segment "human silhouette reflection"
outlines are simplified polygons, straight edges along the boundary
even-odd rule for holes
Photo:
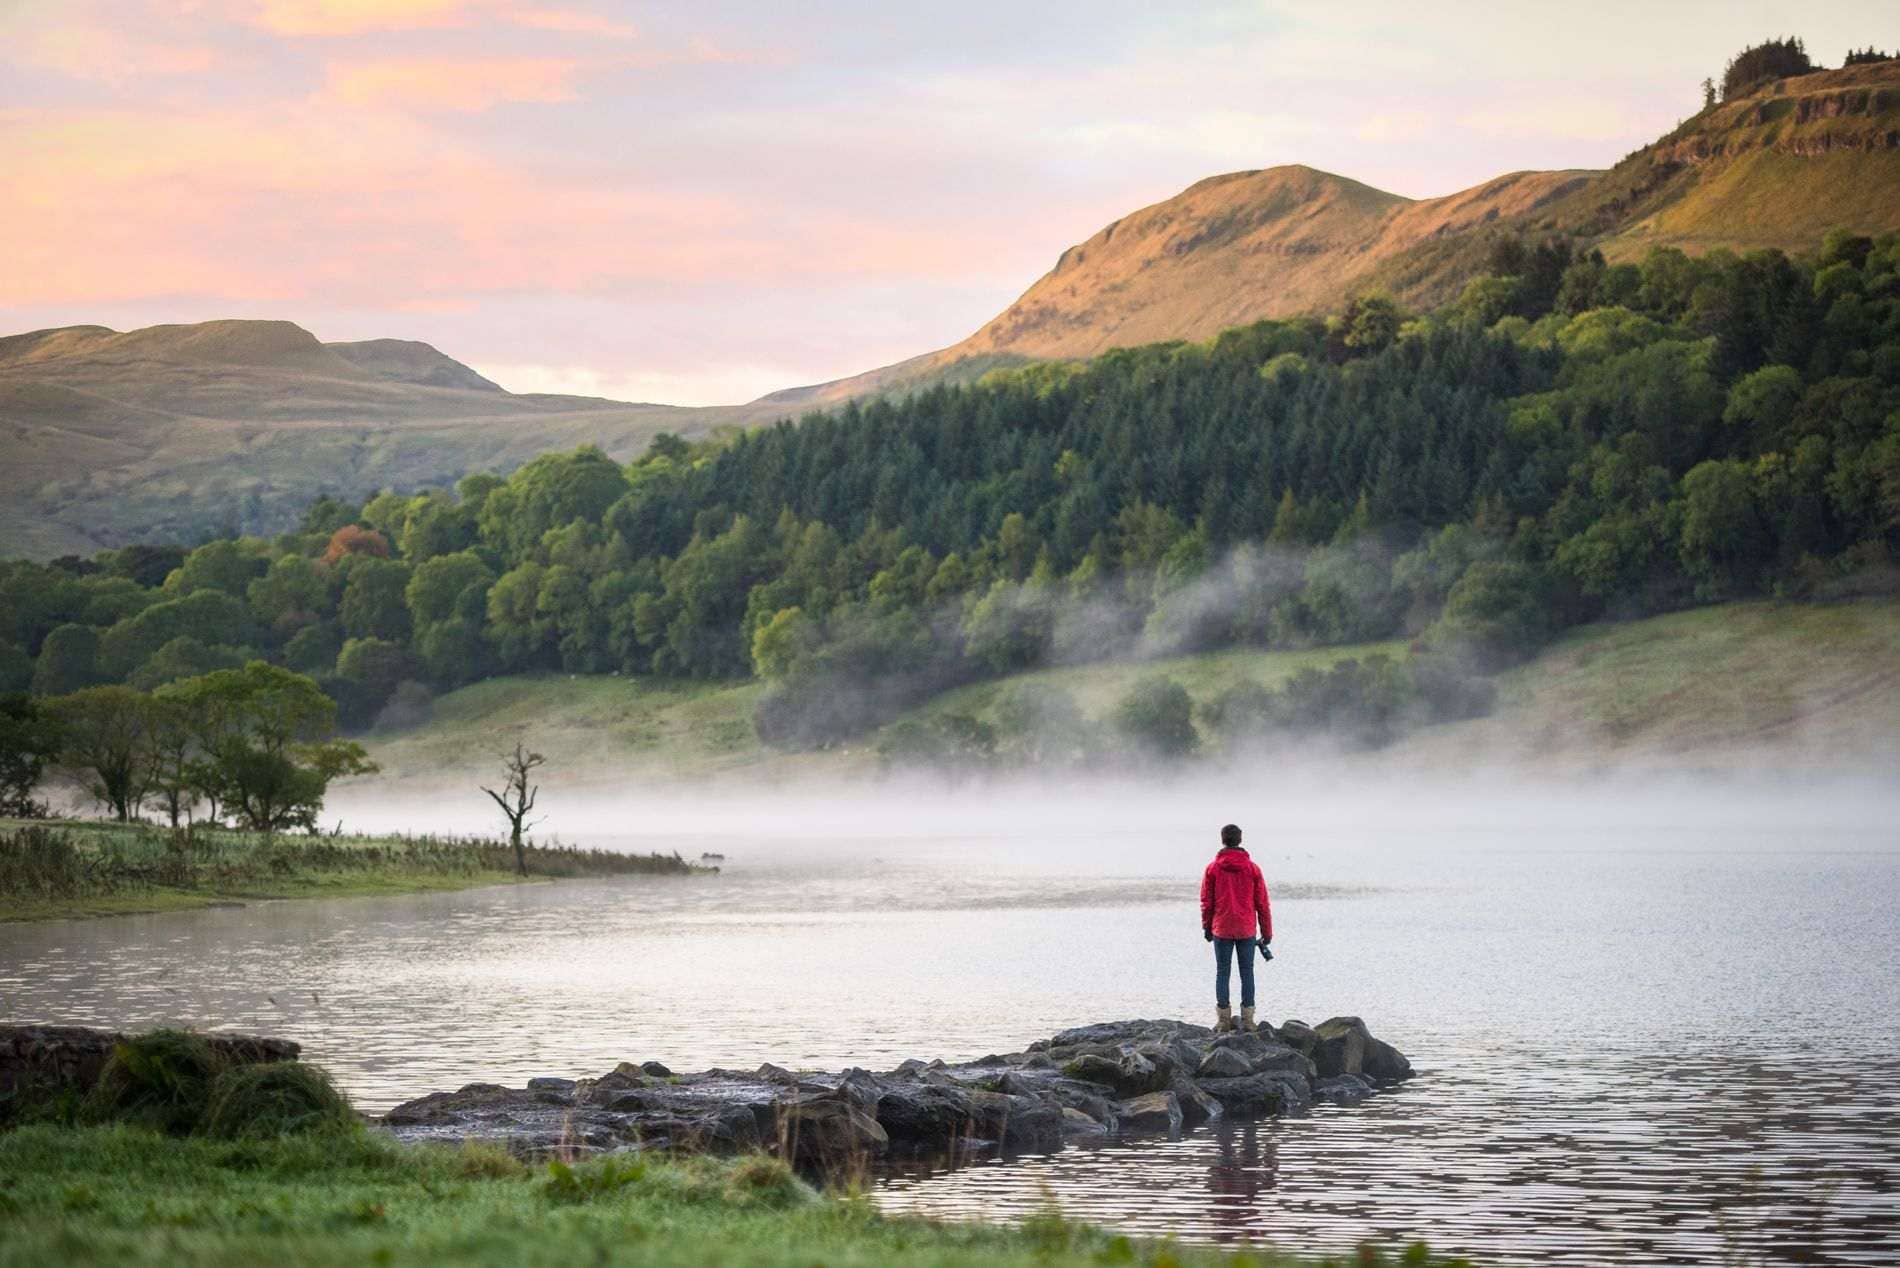
[[[1271,1135],[1263,1136],[1257,1123],[1218,1127],[1210,1134],[1218,1154],[1207,1172],[1210,1207],[1217,1240],[1226,1241],[1260,1237],[1259,1198],[1262,1191],[1274,1188],[1277,1182],[1277,1146]]]

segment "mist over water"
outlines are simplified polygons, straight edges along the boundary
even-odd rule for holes
[[[1888,779],[1437,777],[1286,763],[1196,776],[950,785],[927,780],[825,788],[545,789],[546,835],[577,844],[726,855],[719,877],[577,881],[402,898],[274,904],[121,920],[0,927],[0,1016],[136,1027],[168,1022],[268,1031],[300,1040],[370,1110],[467,1082],[601,1073],[620,1060],[660,1059],[676,1069],[757,1065],[888,1068],[904,1058],[1006,1053],[1068,1025],[1139,1015],[1211,1020],[1211,959],[1198,928],[1197,883],[1223,821],[1240,822],[1274,892],[1276,960],[1260,969],[1262,1014],[1275,1021],[1355,1012],[1414,1059],[1420,1078],[1363,1106],[1281,1121],[888,1179],[883,1203],[943,1215],[1023,1216],[1052,1196],[1070,1213],[1138,1233],[1344,1249],[1363,1237],[1412,1238],[1493,1261],[1758,1258],[1843,1262],[1891,1260],[1900,1246],[1900,938],[1900,785]],[[330,807],[350,830],[493,831],[480,794],[397,799],[351,790]]]

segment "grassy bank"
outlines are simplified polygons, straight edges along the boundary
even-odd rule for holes
[[[1532,662],[1501,677],[1498,706],[1489,717],[1418,734],[1403,756],[1455,765],[1474,760],[1655,763],[1676,760],[1715,767],[1758,763],[1815,768],[1877,768],[1900,753],[1900,601],[1864,600],[1833,604],[1751,602],[1692,610],[1636,622],[1596,624],[1572,631]]]
[[[379,895],[516,883],[514,852],[505,840],[449,837],[273,836],[202,827],[176,832],[149,826],[99,823],[0,821],[0,921],[155,912],[250,900]],[[532,845],[527,848],[528,880],[578,876],[687,875],[698,870],[675,855],[643,855]]]
[[[1836,604],[1754,602],[1705,608],[1631,622],[1576,628],[1528,664],[1503,675],[1496,712],[1484,719],[1419,731],[1390,752],[1396,760],[1456,764],[1476,759],[1513,761],[1730,760],[1743,753],[1830,764],[1873,757],[1893,746],[1900,710],[1900,601],[1867,600]],[[386,779],[439,785],[488,774],[493,750],[520,737],[549,755],[552,778],[652,782],[723,776],[782,782],[811,775],[866,776],[876,772],[876,733],[836,750],[806,754],[778,753],[758,743],[750,718],[764,687],[757,684],[682,683],[617,677],[553,676],[491,680],[441,697],[430,720],[405,730],[373,733],[366,740]],[[1176,679],[1200,705],[1243,681],[1272,687],[1306,667],[1324,668],[1343,658],[1404,654],[1403,644],[1383,643],[1288,652],[1230,651],[1141,663],[1108,663],[1045,670],[950,691],[912,711],[912,719],[957,711],[993,722],[995,704],[1008,688],[1027,683],[1060,687],[1093,719],[1104,719],[1137,679],[1156,672]]]
[[[35,1126],[0,1134],[0,1266],[77,1262],[163,1265],[294,1264],[660,1265],[843,1266],[1047,1268],[1122,1263],[1206,1268],[1291,1262],[1263,1254],[1232,1254],[1131,1242],[1050,1215],[1021,1228],[943,1224],[882,1216],[863,1198],[819,1195],[771,1159],[665,1161],[609,1158],[570,1167],[527,1167],[494,1150],[401,1147],[366,1130],[239,1142],[168,1138],[136,1129]]]

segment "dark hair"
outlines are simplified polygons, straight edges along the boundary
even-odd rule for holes
[[[1222,827],[1220,835],[1224,846],[1238,846],[1242,839],[1242,831],[1237,825],[1229,824]]]

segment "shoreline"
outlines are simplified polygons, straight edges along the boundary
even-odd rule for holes
[[[595,1078],[537,1077],[516,1088],[477,1082],[399,1103],[374,1121],[401,1141],[491,1145],[528,1158],[567,1158],[628,1151],[729,1155],[763,1150],[814,1174],[857,1173],[884,1159],[968,1158],[1054,1151],[1078,1141],[1178,1135],[1213,1120],[1242,1121],[1302,1114],[1317,1104],[1354,1105],[1414,1076],[1410,1060],[1372,1034],[1358,1017],[1336,1016],[1311,1027],[1297,1020],[1226,1033],[1179,1020],[1131,1020],[1072,1027],[1013,1052],[953,1063],[911,1058],[880,1074],[854,1065],[841,1071],[793,1071],[766,1061],[755,1068],[676,1073],[658,1061],[626,1062]]]
[[[530,844],[526,848],[528,876],[516,874],[509,843],[494,838],[421,835],[261,835],[220,828],[171,829],[151,824],[80,820],[0,820],[0,925],[155,914],[278,901],[393,896],[631,875],[692,877],[716,874],[718,869],[690,863],[678,855],[640,854]]]

